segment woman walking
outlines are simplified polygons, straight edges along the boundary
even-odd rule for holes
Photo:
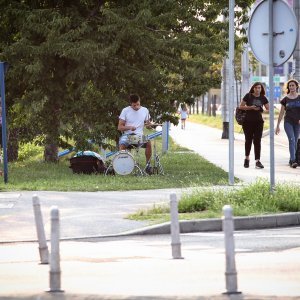
[[[278,119],[275,133],[278,135],[280,132],[280,123],[284,115],[284,129],[288,138],[289,144],[290,159],[289,162],[290,167],[295,168],[298,166],[296,159],[296,151],[297,143],[300,131],[300,127],[299,123],[300,117],[300,97],[298,93],[299,84],[296,80],[292,79],[287,82],[287,95],[280,101],[281,107]]]
[[[188,117],[188,109],[185,103],[183,103],[182,102],[181,107],[179,111],[181,122],[181,129],[185,129],[186,121],[186,120]]]
[[[257,82],[252,85],[249,92],[243,98],[240,104],[239,108],[246,111],[246,116],[242,126],[244,131],[245,139],[245,152],[244,167],[249,169],[250,156],[251,148],[253,143],[254,147],[255,165],[256,168],[260,169],[265,168],[260,161],[261,151],[261,141],[263,129],[264,121],[262,117],[263,107],[269,112],[269,104],[267,99],[265,96],[265,91],[263,85],[259,82]]]

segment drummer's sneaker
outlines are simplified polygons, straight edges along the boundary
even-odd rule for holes
[[[145,168],[145,172],[149,175],[151,175],[153,172],[152,168],[150,164],[147,164]]]

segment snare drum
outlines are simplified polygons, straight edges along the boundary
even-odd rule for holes
[[[144,135],[130,134],[128,136],[128,143],[131,145],[140,145],[146,143],[148,141],[147,136]]]
[[[142,136],[135,134],[129,134],[128,137],[128,142],[130,145],[139,144],[141,143]]]
[[[135,162],[133,157],[132,154],[125,150],[120,150],[115,156],[112,161],[112,165],[115,172],[120,175],[126,175],[130,174],[133,170],[135,166]]]

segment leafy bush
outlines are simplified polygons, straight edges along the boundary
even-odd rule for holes
[[[42,158],[43,152],[43,147],[41,146],[39,146],[34,143],[25,143],[19,145],[19,151],[18,160],[21,161],[29,160],[29,161],[33,159]]]
[[[270,187],[268,182],[264,180],[259,180],[253,184],[232,190],[225,189],[221,190],[197,190],[192,193],[184,194],[178,204],[178,210],[182,217],[195,219],[211,217],[220,217],[222,213],[222,209],[224,205],[232,205],[234,216],[245,216],[271,213],[292,212],[296,212],[300,211],[300,187],[291,185],[282,184],[278,184],[274,192],[270,192]],[[140,210],[140,216],[145,215],[149,218],[156,219],[165,218],[166,213],[170,211],[168,206],[164,206],[160,211],[159,207],[141,212]]]

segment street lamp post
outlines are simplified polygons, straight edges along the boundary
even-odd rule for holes
[[[234,16],[235,0],[229,0],[229,184],[232,185],[234,184],[234,104],[234,94],[233,96],[234,90]]]

